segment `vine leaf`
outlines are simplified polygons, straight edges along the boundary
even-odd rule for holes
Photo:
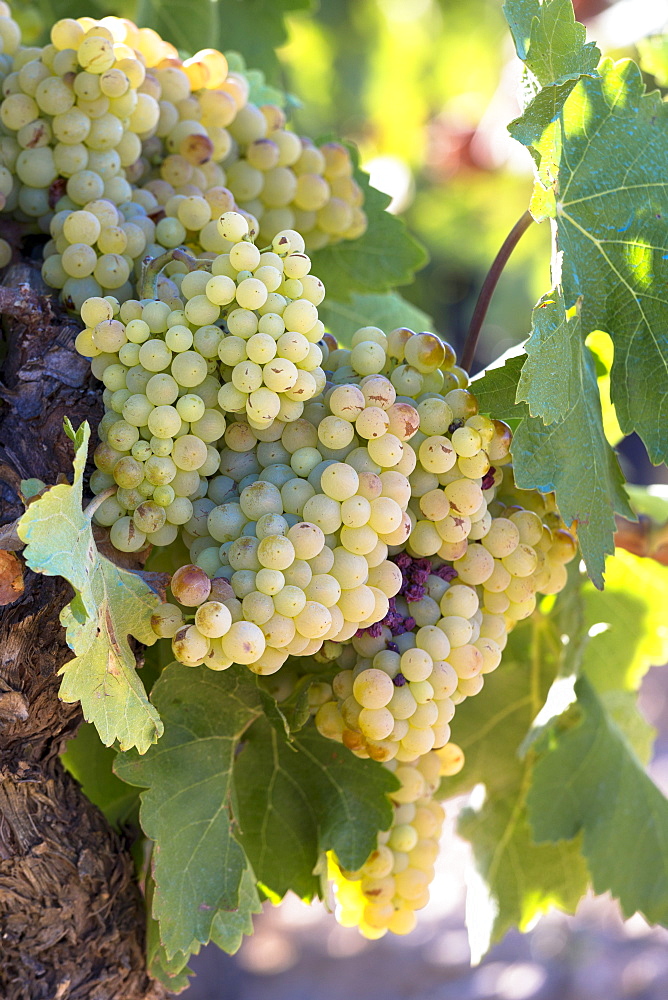
[[[279,66],[275,50],[287,41],[285,18],[291,11],[312,9],[313,0],[217,0],[216,4],[208,0],[191,0],[188,7],[188,17],[184,17],[184,8],[180,0],[140,0],[135,20],[144,27],[152,28],[182,51],[188,54],[207,47],[242,51],[249,64],[262,70],[274,80],[279,77]]]
[[[430,316],[395,292],[388,292],[377,294],[353,293],[348,300],[342,302],[334,299],[328,294],[319,310],[319,314],[325,325],[337,338],[341,344],[349,344],[352,336],[357,329],[371,325],[387,331],[404,326],[417,331],[432,330],[434,321]]]
[[[605,555],[614,551],[615,513],[634,518],[623,488],[624,479],[614,452],[605,438],[594,362],[591,353],[581,339],[577,317],[566,323],[562,300],[560,296],[562,315],[561,326],[571,334],[570,351],[576,374],[568,385],[568,407],[560,418],[546,426],[539,417],[532,416],[526,401],[515,402],[526,355],[510,357],[503,366],[488,370],[483,378],[474,382],[474,390],[481,409],[503,419],[519,420],[511,448],[517,485],[523,489],[537,488],[542,492],[555,492],[558,508],[567,525],[577,521],[578,540],[589,574],[596,586],[602,587]],[[534,316],[539,328],[543,320],[539,307]],[[547,314],[550,323],[554,322],[554,314]]]
[[[356,168],[355,179],[364,192],[364,210],[368,218],[368,228],[362,236],[353,240],[344,240],[311,253],[313,272],[324,282],[328,296],[340,302],[348,301],[353,293],[381,293],[410,282],[415,272],[427,262],[426,250],[408,231],[403,221],[386,211],[391,198],[370,185],[368,175]]]
[[[605,709],[629,742],[643,764],[649,763],[656,732],[638,710],[636,693],[645,674],[651,666],[664,664],[668,658],[668,630],[666,626],[666,608],[668,604],[668,568],[649,558],[643,558],[619,548],[606,564],[606,587],[601,593],[586,583],[583,589],[584,625],[590,637],[584,648],[582,670],[594,685]]]
[[[199,941],[193,941],[188,952],[178,952],[169,959],[161,941],[159,924],[153,917],[151,912],[155,889],[154,881],[150,875],[147,881],[147,964],[150,974],[168,988],[171,993],[178,994],[187,988],[189,978],[194,972],[187,965],[191,955],[199,953],[201,946]],[[234,954],[240,947],[244,936],[253,933],[252,915],[260,913],[262,908],[252,871],[248,867],[243,870],[239,888],[239,905],[237,910],[217,913],[214,919],[211,934],[211,941],[227,953]]]
[[[583,834],[583,849],[596,893],[609,891],[617,898],[626,917],[640,910],[650,922],[668,924],[668,802],[644,771],[641,763],[586,677],[581,677],[576,684],[577,702],[558,719],[545,738],[542,755],[535,764],[532,785],[527,801],[534,838],[544,843]]]
[[[540,417],[545,424],[551,424],[563,417],[576,405],[578,392],[581,388],[582,346],[581,327],[577,317],[568,318],[564,305],[562,291],[558,289],[544,295],[534,308],[532,315],[532,332],[525,346],[527,357],[521,372],[517,390],[517,402],[527,402],[531,416]]]
[[[314,873],[322,852],[333,850],[345,868],[357,870],[375,847],[378,830],[390,828],[393,808],[386,794],[397,788],[397,781],[389,771],[372,762],[361,761],[345,748],[324,738],[312,727],[305,728],[289,739],[263,718],[255,723],[246,735],[244,746],[235,763],[235,817],[239,826],[239,839],[263,888],[279,899],[290,889],[308,901],[319,894],[320,880]]]
[[[584,652],[583,668],[599,693],[611,690],[636,691],[650,666],[661,665],[668,661],[668,629],[666,625],[666,609],[668,605],[668,568],[649,558],[640,557],[619,548],[607,562],[605,591],[598,592],[586,584],[583,590],[585,622],[586,628],[592,632]]]
[[[601,53],[594,43],[586,43],[586,31],[583,25],[576,21],[571,0],[507,0],[503,9],[514,39],[518,56],[525,64],[523,115],[508,125],[511,135],[529,147],[540,138],[546,128],[558,117],[575,85],[582,76],[594,76]]]
[[[260,694],[249,672],[242,666],[218,674],[205,669],[194,671],[177,664],[167,666],[151,693],[165,723],[165,732],[159,744],[141,757],[133,751],[118,756],[114,769],[123,782],[148,788],[141,795],[140,821],[145,834],[155,842],[153,865],[155,888],[152,913],[159,924],[160,939],[167,960],[172,960],[180,952],[186,956],[211,938],[217,918],[224,923],[230,910],[235,929],[251,911],[251,899],[240,900],[240,887],[249,863],[232,833],[230,806],[233,759],[245,730],[262,712]],[[224,927],[216,932],[224,937]]]
[[[67,743],[65,752],[61,754],[60,759],[64,766],[80,784],[86,797],[97,806],[116,829],[134,819],[138,804],[139,794],[137,789],[123,782],[114,774],[113,769],[116,753],[113,748],[105,747],[101,742],[94,726],[84,722],[79,727],[75,736]]]
[[[163,734],[159,713],[150,703],[135,668],[136,661],[128,640],[129,635],[149,646],[157,640],[150,626],[150,614],[161,603],[157,596],[138,575],[119,568],[98,553],[93,537],[90,519],[82,509],[83,475],[90,432],[86,422],[75,433],[67,421],[66,428],[75,445],[73,485],[62,483],[50,488],[24,512],[18,524],[18,534],[26,546],[24,553],[27,564],[34,572],[66,578],[76,592],[75,598],[61,611],[61,621],[66,628],[67,643],[76,655],[61,668],[63,679],[59,693],[61,699],[68,703],[80,701],[85,719],[94,723],[103,742],[107,747],[117,740],[123,750],[134,746],[142,753]]]
[[[638,39],[635,43],[639,53],[640,66],[643,71],[654,76],[657,84],[662,87],[668,87],[668,37],[665,33]]]
[[[668,156],[668,109],[657,92],[646,94],[639,68],[628,59],[615,63],[606,59],[601,64],[596,79],[582,78],[570,96],[557,123],[548,127],[536,149],[554,146],[555,152],[549,171],[541,161],[533,207],[556,220],[556,243],[562,254],[561,276],[566,310],[578,303],[583,334],[602,329],[609,334],[615,346],[611,373],[611,396],[622,431],[627,434],[637,431],[646,446],[651,461],[657,464],[668,459],[668,439],[663,431],[668,415],[668,342],[664,333],[668,278],[668,181],[657,178],[656,165]],[[577,373],[565,373],[576,392]]]
[[[601,66],[601,79],[582,81],[571,96],[562,116],[562,152],[555,210],[558,246],[563,252],[562,280],[567,308],[582,296],[581,317],[584,331],[605,330],[614,342],[614,359],[611,375],[611,394],[623,432],[638,431],[654,464],[668,460],[668,440],[664,430],[668,416],[668,344],[664,331],[668,296],[668,181],[657,176],[656,164],[668,158],[668,109],[657,92],[646,94],[639,68],[629,60],[614,63],[606,59]],[[596,129],[582,128],[585,121],[596,121]]]
[[[454,740],[466,754],[466,766],[457,777],[443,779],[441,793],[448,796],[471,790],[476,785],[485,785],[485,798],[480,808],[466,808],[460,819],[459,832],[471,842],[479,876],[469,900],[467,921],[474,959],[479,959],[511,926],[527,927],[537,915],[554,905],[573,913],[587,885],[587,870],[582,859],[579,839],[568,838],[556,844],[538,845],[533,843],[526,813],[526,795],[530,786],[533,755],[520,756],[520,750],[533,720],[542,707],[550,687],[559,670],[563,651],[555,624],[540,617],[520,625],[508,640],[502,668],[486,677],[483,691],[459,706],[452,724]]]
[[[217,12],[218,4],[214,4],[207,0],[189,0],[189,17],[183,17],[183,7],[175,0],[140,0],[136,15],[137,23],[145,27],[154,29],[164,39],[174,45],[182,52],[190,55],[208,45],[215,48],[219,48],[220,33]]]

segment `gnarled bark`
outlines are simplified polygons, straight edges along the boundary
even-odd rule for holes
[[[72,594],[66,581],[36,575],[24,568],[25,588],[19,599],[0,610],[0,941],[0,996],[5,1000],[158,1000],[167,994],[147,976],[144,957],[144,912],[127,847],[60,764],[57,754],[82,721],[78,707],[58,701],[58,669],[71,657],[57,616]],[[40,286],[39,274],[25,264],[12,269],[0,291],[6,347],[0,390],[0,525],[9,523],[23,512],[18,493],[20,479],[35,477],[52,484],[63,473],[71,479],[72,445],[63,432],[63,417],[68,415],[75,426],[87,418],[94,428],[101,413],[100,390],[91,379],[87,362],[73,351],[77,326],[62,314]]]

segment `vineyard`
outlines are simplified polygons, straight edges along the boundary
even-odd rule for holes
[[[368,173],[356,144],[317,125],[318,101],[292,91],[275,50],[286,41],[290,13],[318,22],[309,2],[193,2],[192,12],[168,1],[116,10],[0,3],[0,297],[3,345],[0,393],[0,871],[1,995],[9,1000],[156,1000],[188,989],[190,959],[210,942],[234,955],[264,908],[293,893],[306,903],[323,899],[335,920],[370,940],[411,934],[428,904],[449,800],[467,795],[457,832],[471,847],[479,885],[468,928],[475,961],[514,927],[525,930],[552,907],[572,914],[586,893],[611,894],[623,914],[668,927],[668,801],[647,772],[655,734],[636,704],[645,673],[668,659],[668,502],[654,485],[626,483],[627,446],[656,467],[666,462],[668,217],[667,134],[668,45],[655,35],[617,61],[590,41],[569,0],[508,0],[502,11],[522,70],[519,113],[507,128],[535,170],[518,220],[489,256],[461,337],[439,328],[422,297],[429,254]],[[500,298],[517,341],[479,373],[475,358],[490,351],[487,310],[509,260],[537,228],[550,235],[537,268],[543,290],[532,312]],[[317,123],[310,136],[299,133],[300,115]]]

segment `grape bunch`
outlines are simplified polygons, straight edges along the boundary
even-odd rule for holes
[[[168,546],[180,534],[192,561],[173,578],[173,603],[155,616],[156,632],[172,639],[175,658],[190,666],[206,663],[218,670],[240,661],[262,675],[278,671],[289,656],[336,655],[342,643],[351,643],[357,658],[334,678],[333,699],[320,705],[315,721],[322,734],[341,741],[360,756],[409,761],[448,743],[455,704],[481,689],[484,675],[498,666],[508,629],[534,609],[537,591],[550,592],[564,584],[563,563],[575,553],[572,537],[560,525],[558,540],[535,513],[496,498],[509,459],[510,432],[505,424],[480,416],[450,347],[433,334],[365,327],[355,333],[350,351],[337,346],[316,315],[325,288],[312,276],[301,236],[292,230],[277,234],[269,251],[255,248],[245,216],[227,211],[217,222],[231,250],[179,276],[178,294],[171,302],[91,298],[81,308],[86,327],[76,343],[106,387],[92,487],[95,492],[113,491],[96,510],[96,522],[110,527],[112,544],[124,551],[137,551],[149,543]],[[212,585],[225,611],[209,607]],[[187,621],[179,607],[197,608],[194,621]]]
[[[393,762],[383,765],[393,771],[400,782],[400,788],[390,795],[395,811],[390,829],[379,834],[377,845],[358,872],[344,871],[333,854],[328,857],[328,874],[334,890],[336,919],[344,926],[355,926],[367,939],[379,939],[389,931],[398,935],[410,934],[416,924],[416,912],[429,902],[429,886],[434,877],[434,866],[439,850],[439,841],[446,813],[435,797],[442,777],[456,774],[465,763],[459,747],[451,743],[441,751],[429,752],[411,763],[397,764]]]
[[[54,23],[48,46],[24,47],[8,6],[2,2],[0,121],[6,133],[0,140],[0,210],[36,232],[50,235],[43,251],[43,277],[70,308],[78,311],[86,298],[111,293],[121,302],[133,297],[143,258],[182,246],[208,257],[230,251],[230,243],[222,234],[217,220],[225,211],[240,211],[264,243],[270,243],[279,231],[299,226],[311,250],[342,239],[355,239],[366,230],[362,191],[353,176],[354,168],[348,149],[334,142],[319,147],[288,130],[282,110],[274,105],[256,106],[249,101],[249,84],[243,73],[230,70],[225,55],[209,48],[185,60],[155,32],[117,17],[62,19]],[[169,271],[161,277],[158,293],[166,302],[177,293]],[[0,245],[0,267],[11,260],[11,246],[4,239]]]
[[[175,292],[169,301],[94,296],[83,303],[77,347],[103,382],[105,407],[90,487],[101,497],[94,520],[110,529],[111,543],[124,552],[181,541],[190,558],[172,573],[170,598],[151,617],[155,634],[171,640],[173,657],[185,666],[224,670],[236,663],[273,682],[275,697],[290,697],[305,669],[324,669],[322,680],[312,680],[306,708],[320,734],[392,769],[403,783],[395,798],[395,822],[360,873],[347,873],[330,859],[341,921],[357,923],[367,936],[407,932],[427,898],[443,813],[433,799],[439,773],[454,773],[463,757],[450,738],[457,704],[481,691],[485,676],[499,667],[509,631],[535,609],[537,596],[561,590],[576,546],[549,497],[519,490],[513,479],[508,425],[483,415],[450,346],[432,333],[360,327],[348,348],[341,348],[317,316],[325,287],[311,273],[303,239],[295,230],[279,232],[267,250],[257,250],[247,216],[226,210],[215,224],[230,248],[208,260],[194,260],[178,251],[164,255],[153,267],[183,265],[170,276]]]
[[[0,0],[0,213],[45,238],[43,276],[85,323],[75,345],[105,389],[90,487],[97,498],[93,517],[120,552],[142,552],[153,546],[187,552],[171,576],[171,596],[151,617],[155,634],[170,641],[175,659],[186,667],[221,671],[239,663],[260,677],[277,699],[290,698],[301,682],[309,684],[306,708],[320,734],[392,770],[399,780],[392,824],[359,872],[347,872],[329,858],[339,919],[370,937],[408,932],[427,900],[444,812],[434,799],[441,776],[455,773],[464,761],[450,728],[458,704],[481,691],[486,675],[499,667],[509,631],[534,611],[538,597],[562,590],[577,543],[548,496],[518,489],[513,477],[510,427],[483,414],[450,345],[433,333],[363,326],[341,347],[317,314],[326,293],[307,251],[363,234],[367,223],[350,153],[336,142],[318,147],[290,131],[280,107],[252,104],[248,79],[213,48],[185,60],[156,33],[115,17],[58,20],[45,47],[24,48],[8,7]],[[10,244],[0,240],[0,267],[12,257]]]

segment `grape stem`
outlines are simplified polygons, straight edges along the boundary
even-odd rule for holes
[[[114,486],[109,487],[94,497],[92,501],[87,505],[83,512],[86,517],[91,518],[95,512],[105,500],[114,495],[118,488],[115,484]]]
[[[513,227],[500,248],[484,280],[473,312],[466,336],[462,353],[461,364],[466,371],[471,370],[480,333],[490,302],[498,281],[507,262],[517,244],[534,219],[527,209]]]
[[[200,270],[211,270],[211,261],[206,259],[198,259],[179,248],[169,250],[155,258],[147,257],[142,261],[142,271],[139,284],[140,298],[145,299],[158,299],[158,277],[166,265],[173,261],[177,261],[186,265],[189,271]]]

